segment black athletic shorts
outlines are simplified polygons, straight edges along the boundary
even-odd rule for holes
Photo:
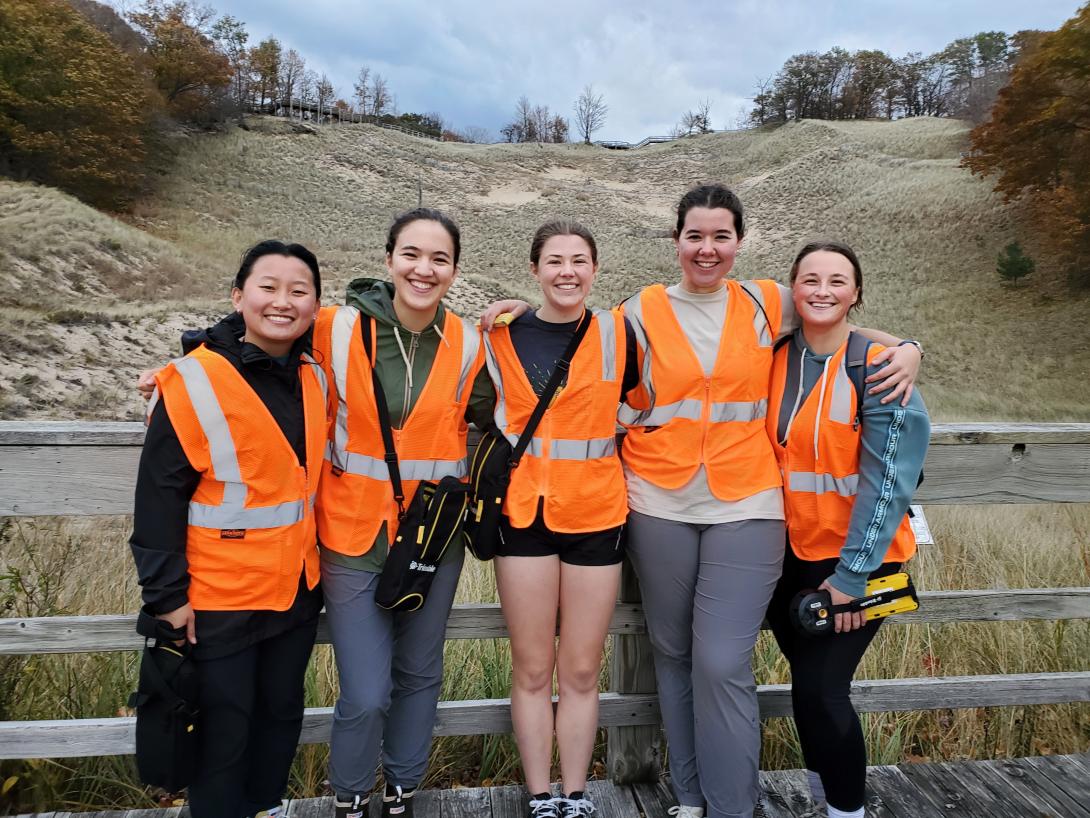
[[[500,529],[500,544],[495,555],[503,557],[518,556],[559,556],[561,562],[576,565],[594,566],[618,564],[624,557],[625,539],[625,525],[604,530],[581,533],[558,533],[547,529],[540,511],[529,528],[513,528],[507,515],[501,516]]]

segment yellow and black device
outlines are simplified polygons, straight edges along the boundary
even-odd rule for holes
[[[892,615],[916,610],[920,606],[917,593],[909,574],[902,572],[867,581],[865,595],[842,605],[832,605],[830,592],[823,590],[804,590],[795,596],[790,607],[790,619],[797,629],[806,634],[819,635],[834,633],[835,614],[862,612],[865,620],[881,619]]]

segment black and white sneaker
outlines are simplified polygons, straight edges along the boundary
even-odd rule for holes
[[[592,802],[586,798],[584,792],[577,791],[561,799],[562,803],[562,814],[563,818],[586,818],[591,815],[597,810]]]
[[[400,786],[386,784],[382,803],[382,818],[413,818],[413,804],[412,799],[416,789],[404,789]]]
[[[564,814],[562,810],[563,798],[553,797],[548,793],[543,793],[536,795],[531,795],[529,802],[529,818],[564,818]]]

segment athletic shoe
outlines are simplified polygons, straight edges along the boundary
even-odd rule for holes
[[[351,801],[345,801],[335,800],[334,804],[335,810],[335,818],[367,818],[369,803],[369,798],[356,795]]]
[[[532,797],[529,801],[529,818],[564,818],[565,813],[562,810],[562,806],[565,799],[558,797],[552,797],[540,798]]]
[[[405,790],[400,786],[386,784],[385,793],[382,800],[382,818],[413,818],[413,805],[412,798],[416,789]]]
[[[585,818],[596,811],[594,804],[584,796],[584,792],[575,792],[570,795],[561,799],[562,805],[561,804],[563,818]]]
[[[286,813],[285,808],[281,805],[269,809],[260,811],[255,814],[254,818],[282,818]]]
[[[705,808],[686,805],[671,806],[667,811],[668,815],[674,818],[704,818],[705,812]]]

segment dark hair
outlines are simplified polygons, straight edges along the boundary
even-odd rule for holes
[[[530,249],[530,261],[536,266],[539,262],[542,250],[546,242],[553,237],[570,235],[582,238],[590,246],[592,262],[597,265],[598,259],[597,246],[594,238],[589,229],[580,223],[573,220],[563,219],[557,219],[541,225],[534,234]]]
[[[387,255],[391,255],[396,247],[397,240],[403,228],[415,221],[422,220],[434,221],[440,224],[450,236],[454,247],[453,259],[454,265],[458,264],[460,256],[460,232],[456,223],[448,216],[439,210],[428,208],[417,208],[400,213],[394,220],[389,229],[385,249]]]
[[[242,289],[251,272],[254,265],[261,257],[269,255],[277,255],[296,258],[302,261],[311,271],[316,295],[321,296],[321,279],[318,261],[314,254],[304,246],[296,243],[286,244],[278,240],[264,240],[252,246],[243,253],[238,271],[233,281],[233,288]]]
[[[856,303],[849,309],[849,313],[856,308],[863,309],[863,276],[860,262],[854,250],[847,244],[839,241],[828,239],[820,239],[811,241],[804,245],[797,254],[790,270],[790,283],[793,285],[797,277],[800,264],[805,257],[813,253],[822,251],[836,253],[846,258],[853,266],[855,283],[858,292]]]
[[[699,207],[711,209],[728,209],[733,215],[734,225],[736,236],[740,239],[744,236],[745,230],[743,208],[741,201],[731,190],[721,184],[704,184],[691,189],[682,198],[677,207],[677,220],[673,238],[679,238],[684,227],[685,219],[689,210]]]

